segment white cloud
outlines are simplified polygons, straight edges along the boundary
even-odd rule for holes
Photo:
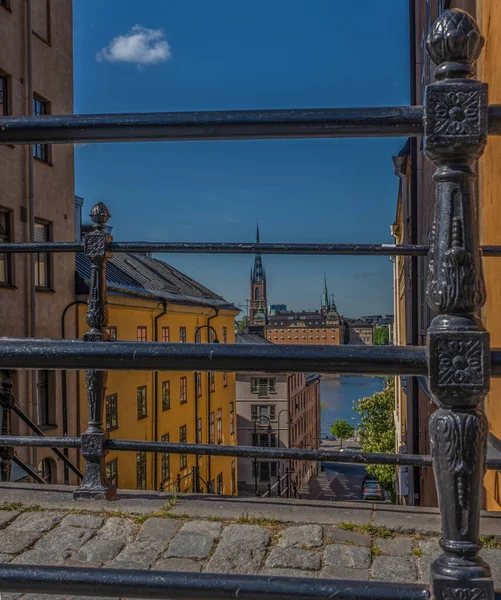
[[[136,25],[127,33],[113,38],[108,46],[99,51],[96,57],[98,61],[118,62],[131,63],[139,66],[156,64],[167,61],[171,58],[171,50],[164,33],[162,29],[150,29],[140,25]]]

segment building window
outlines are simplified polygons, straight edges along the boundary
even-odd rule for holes
[[[214,445],[215,441],[215,425],[214,412],[210,412],[209,423],[209,443]]]
[[[51,483],[55,483],[54,478],[54,462],[50,459],[47,458],[42,460],[40,464],[38,465],[38,469],[42,478],[45,482],[49,484]]]
[[[146,342],[147,340],[147,327],[145,326],[138,326],[137,329],[137,341],[140,342]]]
[[[233,496],[236,492],[236,467],[235,460],[233,460],[231,464],[231,492]]]
[[[117,394],[106,395],[106,431],[110,431],[114,429],[118,428],[118,414]]]
[[[141,386],[137,388],[137,408],[138,420],[147,417],[147,386]]]
[[[252,419],[256,420],[264,418],[264,420],[268,419],[271,421],[275,420],[276,416],[276,409],[275,405],[251,405],[251,409]]]
[[[186,425],[184,425],[180,427],[179,432],[179,439],[180,443],[186,444],[187,442],[187,430]],[[180,454],[180,469],[183,469],[187,467],[187,454]]]
[[[253,438],[252,446],[269,447],[277,447],[277,441],[275,433],[259,433],[253,434]]]
[[[223,327],[222,330],[222,339],[223,343],[227,344],[227,327]]]
[[[210,371],[209,374],[209,388],[211,392],[214,392],[215,390],[215,376],[214,372]]]
[[[209,329],[208,330],[208,343],[214,343],[215,338],[215,334],[213,329],[211,328]]]
[[[50,114],[50,107],[49,102],[46,101],[37,96],[33,96],[33,116],[39,116],[46,115]],[[49,162],[49,144],[43,143],[33,144],[33,153],[34,157],[44,162]]]
[[[276,378],[251,378],[251,393],[255,393],[261,396],[266,396],[273,393],[276,393]]]
[[[227,372],[223,372],[222,378],[223,380],[223,386],[226,387],[228,386],[228,376]]]
[[[201,373],[196,371],[195,376],[196,396],[199,399],[202,395],[202,382]]]
[[[162,484],[170,478],[170,454],[166,453],[162,453],[161,458],[161,474]],[[169,434],[164,434],[161,438],[161,442],[169,442]]]
[[[39,370],[37,373],[37,391],[38,413],[38,425],[48,427],[55,427],[55,412],[56,407],[55,388],[55,371],[51,370]]]
[[[164,411],[170,409],[170,381],[163,381],[162,384],[162,410]]]
[[[186,327],[180,327],[180,336],[179,334],[180,339],[180,343],[186,343],[187,341]]]
[[[118,488],[118,459],[114,459],[105,464],[105,470],[106,484],[111,487],[115,487]]]
[[[181,377],[180,380],[180,403],[182,404],[187,403],[187,378],[185,377]]]
[[[235,433],[235,429],[234,410],[234,402],[231,402],[230,405],[230,434],[234,434]]]
[[[223,442],[222,427],[222,410],[220,407],[217,411],[217,436],[218,444],[220,444]]]
[[[136,452],[136,465],[137,485],[137,489],[142,490],[146,490],[146,452]]]
[[[202,443],[202,434],[203,432],[202,419],[203,418],[199,417],[197,419],[197,432],[196,443]]]
[[[9,78],[5,75],[0,73],[0,116],[8,116],[9,112],[8,94],[8,90]]]
[[[11,242],[11,237],[10,233],[11,229],[10,212],[0,208],[0,243],[7,243]],[[0,284],[12,284],[11,269],[11,255],[6,253],[0,253]]]
[[[271,478],[277,477],[277,462],[259,462],[259,477],[260,481],[264,481],[267,482],[271,480]]]
[[[217,494],[222,495],[223,493],[223,474],[221,473],[217,475]]]
[[[114,326],[110,326],[105,329],[109,336],[109,339],[112,340],[116,340],[117,338],[117,328]]]
[[[50,254],[45,252],[40,252],[36,254],[35,265],[35,285],[39,288],[50,288],[51,273],[50,266]],[[34,234],[35,242],[46,242],[50,241],[50,225],[47,223],[36,221],[34,225],[35,229]]]
[[[168,327],[162,327],[161,334],[161,339],[163,343],[167,343],[170,342],[170,328]]]

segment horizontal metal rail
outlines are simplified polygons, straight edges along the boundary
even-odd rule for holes
[[[273,448],[265,447],[201,444],[188,444],[168,442],[109,439],[104,442],[106,450],[121,451],[137,451],[170,454],[182,454],[238,457],[249,458],[264,458],[298,460],[306,460],[316,462],[331,462],[351,464],[381,464],[407,466],[429,467],[433,464],[430,455],[372,453],[368,452],[348,452],[317,449]],[[60,437],[10,436],[0,436],[0,447],[44,447],[81,448],[81,441],[79,437],[64,438]],[[487,469],[501,470],[501,459],[492,459],[487,459]],[[183,477],[192,477],[191,472]]]
[[[198,242],[111,242],[109,246],[110,252],[148,252],[177,254],[182,253],[211,254],[252,254],[256,253],[284,255],[360,255],[393,256],[423,256],[428,254],[431,246],[425,245],[363,244],[330,244],[326,243],[312,244],[276,243],[246,243],[230,242],[226,243]],[[41,242],[37,243],[8,243],[0,244],[0,253],[65,252],[83,252],[84,248],[83,242]],[[488,256],[501,256],[501,246],[491,245],[482,247],[483,255]]]
[[[194,371],[236,371],[281,373],[302,372],[335,373],[426,375],[426,351],[424,347],[404,346],[314,346],[247,344],[195,344],[115,341],[107,343],[94,343],[80,340],[0,339],[0,369],[68,369]]]
[[[4,117],[0,119],[0,144],[66,143],[156,141],[225,140],[262,139],[360,137],[415,137],[423,135],[423,107],[409,107],[341,108],[308,109],[252,110],[117,114],[59,115],[20,117]],[[499,118],[494,112],[493,121]]]
[[[211,573],[188,573],[123,569],[8,565],[0,565],[0,592],[39,593],[41,589],[46,593],[61,595],[79,595],[136,598],[206,599],[251,600],[279,600],[283,598],[300,598],[304,600],[385,600],[427,600],[430,596],[428,588],[419,584],[357,581],[334,580],[246,575],[215,575]]]

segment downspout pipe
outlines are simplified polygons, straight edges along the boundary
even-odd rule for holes
[[[154,371],[154,393],[153,416],[154,436],[154,440],[158,441],[158,387],[158,371]],[[154,317],[154,341],[158,343],[158,322],[160,318],[166,315],[167,311],[167,303],[165,299],[161,298],[159,299],[162,304],[162,311]],[[158,483],[158,453],[153,453],[153,489],[157,491]]]
[[[210,371],[207,374],[207,422],[208,442],[210,445],[210,424],[211,402],[210,377]],[[208,478],[207,482],[210,486],[212,480],[211,473],[211,456],[209,455],[207,456],[208,462]],[[207,318],[207,325],[210,326],[211,324],[211,320],[219,316],[219,308],[214,308],[215,314]],[[209,333],[210,329],[207,329],[207,337],[209,337]]]
[[[68,429],[68,413],[67,390],[67,371],[63,369],[62,374],[62,419],[63,437],[68,437],[69,434]],[[63,310],[61,318],[61,334],[63,339],[65,339],[65,320],[68,310],[75,305],[87,305],[87,302],[83,301],[72,301]],[[68,465],[64,464],[64,484],[69,485],[69,472]],[[64,448],[63,451],[64,455],[68,458],[69,454],[68,448]],[[79,414],[77,414],[77,419],[79,418]]]

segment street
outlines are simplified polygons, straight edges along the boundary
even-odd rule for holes
[[[362,482],[365,471],[365,467],[359,465],[343,464],[328,462],[323,462],[324,471],[321,471],[317,477],[313,479],[300,491],[303,498],[325,500],[359,501],[362,500]]]

